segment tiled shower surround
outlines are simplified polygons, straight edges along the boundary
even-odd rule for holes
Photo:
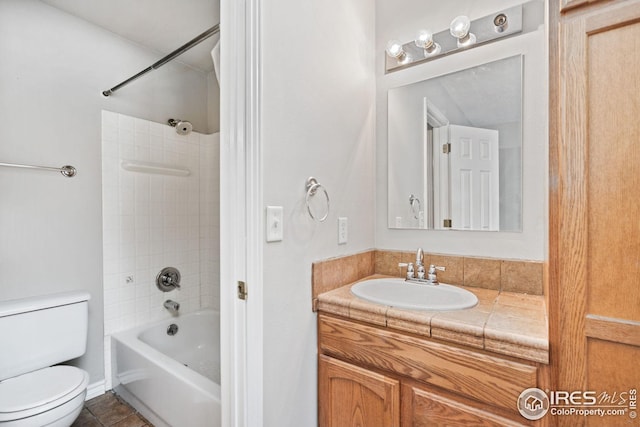
[[[110,389],[110,334],[139,325],[172,317],[163,306],[164,300],[171,299],[180,304],[180,312],[192,312],[205,307],[219,308],[219,134],[206,135],[193,132],[185,136],[178,135],[173,127],[112,112],[102,111],[103,242],[106,388]],[[165,165],[169,167],[189,170],[189,176],[175,176],[123,170],[121,163],[130,160]],[[163,293],[156,287],[155,278],[163,267],[176,267],[182,275],[181,289]]]

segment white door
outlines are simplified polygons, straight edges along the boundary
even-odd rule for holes
[[[449,125],[449,131],[450,151],[449,156],[451,219],[451,225],[454,229],[477,230],[487,230],[498,231],[499,224],[499,132],[494,130],[453,125]]]

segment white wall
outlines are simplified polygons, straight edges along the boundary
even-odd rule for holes
[[[424,219],[419,219],[430,209],[427,188],[431,184],[433,179],[429,178],[429,185],[425,181],[425,166],[428,149],[424,120],[424,95],[417,90],[404,96],[399,93],[390,93],[389,102],[392,106],[388,115],[388,128],[394,142],[394,151],[388,154],[392,163],[401,166],[396,169],[397,173],[390,177],[388,186],[391,190],[388,205],[388,223],[390,227],[411,228],[424,227]],[[417,197],[419,202],[413,201],[413,207],[410,203],[410,195]]]
[[[276,427],[316,425],[317,421],[317,377],[316,318],[311,305],[311,263],[316,260],[373,248],[374,207],[374,79],[373,70],[374,4],[366,0],[315,2],[285,1],[269,2],[262,9],[262,113],[263,192],[264,204],[284,206],[284,238],[282,242],[264,244],[264,425]],[[331,212],[325,223],[315,223],[305,211],[305,179],[314,175],[328,191],[331,201]],[[341,215],[349,218],[349,239],[346,245],[337,245],[337,219]]]
[[[376,1],[376,220],[376,248],[410,250],[421,246],[425,251],[438,253],[535,260],[544,260],[546,252],[547,230],[547,186],[548,166],[547,95],[548,58],[545,27],[541,27],[530,33],[500,41],[392,73],[384,75],[385,45],[389,39],[398,39],[404,43],[414,39],[416,31],[426,27],[435,32],[446,30],[454,17],[466,13],[472,20],[523,2],[519,0],[492,0],[482,1],[462,0],[451,2],[432,0],[401,0],[393,2]],[[523,139],[523,228],[522,233],[504,232],[488,232],[416,230],[388,230],[387,198],[388,194],[387,156],[387,93],[389,89],[515,55],[524,52]]]
[[[77,363],[91,374],[91,384],[103,380],[103,322],[100,122],[102,108],[164,123],[169,117],[188,118],[197,130],[207,130],[207,76],[174,62],[137,81],[110,98],[103,98],[99,93],[156,61],[158,56],[109,33],[35,0],[1,0],[0,5],[0,114],[4,121],[0,129],[0,162],[60,166],[68,163],[78,168],[78,175],[70,180],[56,173],[0,168],[0,269],[3,273],[2,300],[82,288],[91,293],[88,351]]]

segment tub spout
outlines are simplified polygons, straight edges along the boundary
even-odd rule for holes
[[[163,305],[166,309],[175,314],[177,314],[180,307],[180,305],[179,303],[172,300],[166,300]]]

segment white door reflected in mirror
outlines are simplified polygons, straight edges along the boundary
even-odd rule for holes
[[[388,228],[478,230],[489,231],[522,231],[522,54],[389,90],[388,96]]]
[[[450,148],[448,153],[449,161],[449,182],[440,179],[440,185],[448,185],[451,208],[450,215],[451,227],[456,229],[499,231],[499,152],[498,148],[499,134],[497,130],[451,125],[448,127]]]

